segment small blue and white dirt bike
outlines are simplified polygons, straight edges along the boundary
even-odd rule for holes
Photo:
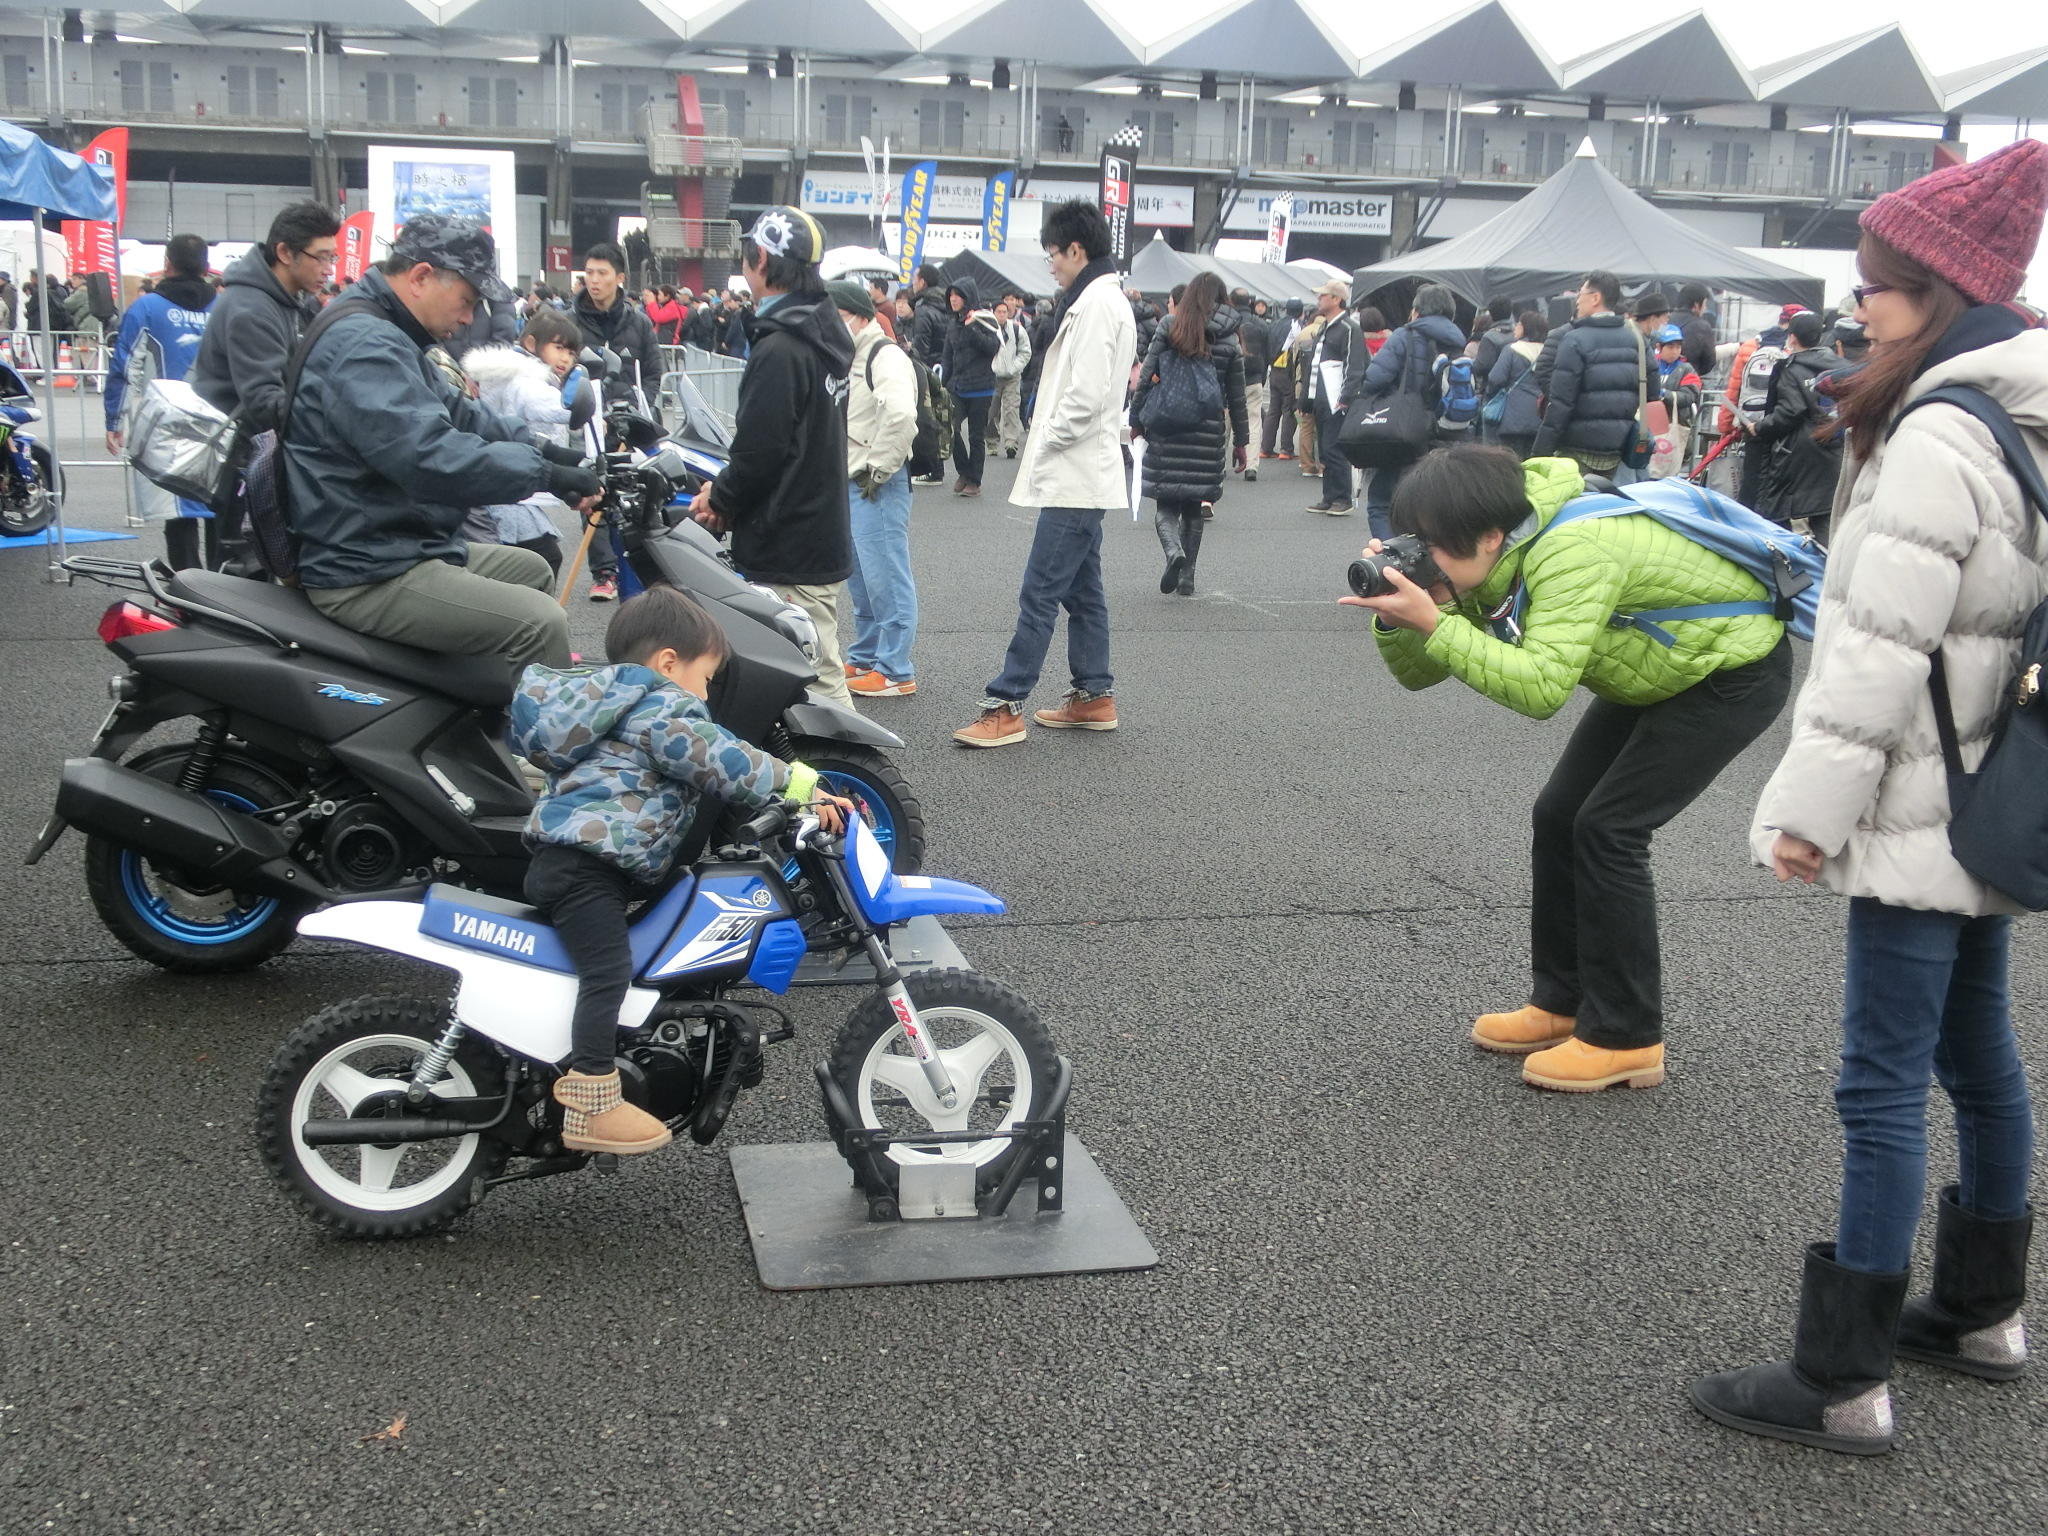
[[[891,927],[926,914],[1003,912],[1000,898],[962,882],[899,874],[858,817],[842,838],[823,833],[815,815],[777,806],[735,830],[713,856],[684,870],[631,921],[635,981],[621,1010],[618,1058],[626,1098],[703,1145],[719,1135],[740,1089],[762,1081],[762,1045],[790,1038],[794,1028],[782,1008],[741,991],[785,992],[807,952],[868,957],[877,987],[850,1012],[820,1073],[832,1135],[853,1166],[873,1210],[890,1215],[895,1182],[906,1168],[973,1170],[977,1199],[1015,1189],[1027,1152],[1064,1099],[1065,1070],[1035,1009],[1013,990],[969,970],[901,973],[884,942]],[[422,902],[370,901],[334,906],[301,919],[299,932],[420,959],[453,973],[453,988],[437,998],[374,994],[329,1006],[296,1029],[276,1052],[259,1095],[258,1133],[264,1161],[302,1211],[329,1230],[364,1239],[418,1236],[447,1227],[496,1183],[575,1170],[595,1160],[564,1148],[551,1086],[568,1057],[577,978],[557,936],[533,907],[438,883]]]

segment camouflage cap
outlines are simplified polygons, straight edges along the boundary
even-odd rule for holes
[[[463,276],[476,288],[481,299],[507,303],[515,296],[496,274],[496,245],[490,232],[474,219],[431,213],[416,213],[406,221],[392,246],[391,255],[409,265],[422,263]]]

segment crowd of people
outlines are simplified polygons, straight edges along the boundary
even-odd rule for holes
[[[1730,359],[1723,398],[1705,398],[1724,361],[1702,290],[1624,296],[1613,273],[1586,273],[1567,325],[1500,299],[1463,327],[1448,289],[1420,286],[1397,322],[1332,281],[1306,306],[1269,307],[1203,273],[1172,293],[1163,315],[1126,293],[1101,211],[1082,200],[1047,207],[1040,236],[1059,297],[1041,310],[926,266],[907,284],[822,281],[823,229],[799,208],[768,208],[742,240],[744,356],[729,462],[688,510],[730,543],[736,568],[812,616],[819,692],[841,703],[914,693],[918,605],[908,535],[918,444],[949,422],[955,496],[979,495],[990,449],[1018,457],[1009,501],[1035,514],[1011,635],[961,746],[1018,746],[1064,610],[1067,690],[1029,721],[1047,729],[1111,732],[1120,726],[1101,555],[1105,517],[1130,505],[1132,467],[1154,505],[1164,594],[1192,594],[1205,530],[1232,474],[1287,460],[1319,479],[1318,514],[1349,514],[1360,464],[1375,557],[1398,535],[1428,552],[1349,604],[1371,610],[1373,642],[1396,683],[1418,691],[1453,679],[1535,720],[1591,694],[1532,809],[1529,999],[1471,1024],[1478,1048],[1518,1059],[1530,1085],[1575,1093],[1661,1086],[1669,1071],[1651,841],[1777,720],[1794,688],[1786,609],[1751,567],[1666,521],[1585,494],[1657,474],[1658,438],[1689,424],[1744,439],[1743,499],[1833,544],[1789,744],[1754,816],[1753,853],[1782,879],[1822,883],[1850,898],[1839,1102],[1846,1150],[1837,1237],[1808,1248],[1792,1357],[1706,1378],[1691,1389],[1700,1411],[1734,1428],[1862,1455],[1894,1443],[1889,1384],[1897,1355],[2001,1380],[2022,1371],[2032,1125],[2006,984],[2013,900],[1966,869],[1949,844],[1953,758],[1967,771],[1994,749],[2028,619],[2048,595],[2048,510],[2032,506],[1987,417],[1928,391],[1967,385],[2011,417],[2036,470],[2048,466],[2048,329],[2016,300],[2048,206],[2048,148],[2032,140],[1885,195],[1864,212],[1854,304],[1832,318],[1793,306]],[[158,290],[124,317],[117,349],[154,348],[210,401],[278,431],[303,589],[337,623],[412,646],[528,662],[535,761],[563,792],[544,723],[670,684],[701,697],[719,652],[688,611],[624,607],[602,685],[572,672],[549,540],[556,511],[589,509],[599,480],[559,433],[579,347],[602,340],[646,386],[664,341],[721,314],[678,289],[627,297],[617,247],[591,249],[574,303],[503,287],[489,234],[463,219],[417,216],[362,282],[317,312],[337,233],[331,212],[297,204],[214,291],[196,238],[172,240]],[[591,1145],[643,1151],[655,1132],[623,1115],[597,1039],[579,1023],[575,1069],[559,1091]],[[1939,1196],[1932,1284],[1909,1299],[1908,1265],[1925,1189],[1927,1089],[1937,1079],[1954,1102],[1961,1165]],[[587,903],[592,966],[615,954],[625,885],[552,856],[532,894],[559,915]],[[751,802],[809,790],[805,768],[743,754],[692,722],[693,737]]]

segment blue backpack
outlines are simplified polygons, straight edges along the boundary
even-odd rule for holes
[[[1637,629],[1667,648],[1676,642],[1663,623],[1756,614],[1775,615],[1798,639],[1813,639],[1824,568],[1824,552],[1810,540],[1766,519],[1736,501],[1679,477],[1631,484],[1611,494],[1586,494],[1565,505],[1539,533],[1579,519],[1641,513],[1735,564],[1759,580],[1774,597],[1614,614],[1610,621],[1616,627]]]
[[[1472,360],[1462,354],[1440,359],[1437,365],[1437,379],[1439,398],[1438,429],[1448,432],[1461,431],[1468,427],[1479,412],[1480,403],[1474,380]]]

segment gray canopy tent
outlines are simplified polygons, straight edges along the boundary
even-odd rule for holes
[[[1775,303],[1795,302],[1819,309],[1823,285],[1819,279],[1724,245],[1633,193],[1584,149],[1570,164],[1486,223],[1456,238],[1357,270],[1352,278],[1355,299],[1401,281],[1440,283],[1478,307],[1497,294],[1520,300],[1551,296],[1593,270],[1613,271],[1627,286],[1653,280],[1674,285],[1692,282]]]
[[[949,282],[965,278],[975,283],[984,304],[993,304],[1003,291],[1014,290],[1030,301],[1053,296],[1058,290],[1045,257],[1039,252],[971,250],[960,251],[944,261],[943,269]]]

